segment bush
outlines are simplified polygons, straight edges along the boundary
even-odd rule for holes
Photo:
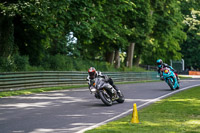
[[[45,71],[44,67],[40,66],[32,66],[28,65],[27,67],[27,71]]]
[[[15,67],[14,61],[12,57],[0,57],[0,71],[5,72],[15,71],[16,65]]]
[[[74,66],[73,68],[73,61],[72,59],[68,57],[63,55],[58,54],[56,55],[47,55],[43,60],[43,61],[41,65],[44,69],[45,70],[49,70],[60,71],[64,71],[69,70],[67,71],[73,70]]]
[[[28,57],[26,56],[21,56],[17,54],[15,55],[14,55],[10,57],[0,57],[0,71],[4,72],[19,71],[25,71],[27,70],[27,66],[29,65]]]
[[[17,54],[18,55],[14,55],[13,59],[14,57],[15,68],[16,66],[15,71],[26,71],[27,69],[28,64],[29,66],[29,60],[28,62],[29,58],[26,56],[21,56]]]
[[[87,71],[90,67],[94,67],[99,71],[103,71],[101,72],[108,71],[136,71],[138,72],[145,71],[145,70],[138,67],[134,67],[134,65],[132,69],[130,69],[126,67],[122,64],[120,69],[115,69],[114,66],[108,63],[103,61],[99,61],[83,60],[80,58],[76,58],[65,55],[58,54],[56,55],[46,55],[43,59],[40,65],[36,66],[31,66],[29,63],[29,58],[26,56],[21,56],[17,54],[9,58],[6,58],[0,57],[0,71],[4,72],[17,71]]]
[[[59,54],[58,54],[54,56],[50,56],[50,63],[49,61],[50,65],[50,69],[55,70],[53,71],[60,70],[65,70],[66,62],[65,57]]]
[[[65,70],[68,71],[75,70],[73,65],[73,61],[74,59],[70,57],[66,57],[66,65]]]
[[[91,61],[79,59],[75,59],[74,61],[73,59],[73,63],[75,70],[82,71],[86,71],[90,68],[89,67],[94,66],[92,65],[93,63]]]

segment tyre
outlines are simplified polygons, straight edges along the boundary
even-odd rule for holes
[[[107,90],[102,90],[98,92],[100,93],[99,94],[100,98],[105,105],[110,106],[112,105],[112,101],[110,95],[105,91]]]
[[[171,82],[171,78],[168,79],[168,84],[172,91],[173,89],[174,91],[172,80]]]
[[[180,88],[180,84],[178,82],[176,89],[179,89]]]
[[[177,78],[177,85],[176,89],[179,89],[180,87],[180,85]]]
[[[118,92],[119,99],[115,100],[119,103],[123,103],[125,100],[123,93],[121,91],[121,96]]]

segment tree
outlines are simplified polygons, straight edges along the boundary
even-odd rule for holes
[[[1,28],[0,33],[0,57],[8,57],[12,55],[14,47],[14,29],[12,21],[12,18],[7,15],[4,16],[1,12],[0,14],[0,30]]]
[[[14,4],[14,1],[10,0],[11,7],[9,6],[7,7],[4,5],[8,3],[4,0],[2,0],[2,2],[0,4],[0,57],[6,57],[6,58],[12,55],[14,47],[14,27],[12,22],[13,20],[13,16],[15,15],[13,11],[9,8],[12,8]]]
[[[1,51],[0,56],[10,57],[15,54],[19,53],[19,55],[28,55],[31,65],[41,65],[45,57],[55,56],[57,54],[81,59],[106,61],[110,64],[114,64],[118,69],[120,65],[120,53],[126,53],[126,60],[131,68],[133,64],[138,65],[140,63],[149,64],[153,64],[157,58],[162,58],[165,62],[169,62],[170,59],[180,59],[183,53],[185,59],[192,62],[186,54],[188,51],[186,43],[192,46],[191,42],[197,46],[198,41],[199,19],[198,13],[190,15],[192,9],[188,8],[194,8],[195,13],[199,8],[199,2],[195,0],[185,1],[187,0],[162,0],[139,0],[135,1],[131,0],[115,0],[111,1],[105,0],[101,1],[97,0],[75,0],[71,1],[63,0],[17,0],[9,0],[11,1],[2,0],[0,4],[1,13],[0,14],[0,49]],[[187,37],[183,31],[183,16],[180,12],[181,10],[183,14],[190,16],[185,16],[185,30],[188,35],[187,43],[182,41]],[[68,37],[72,35],[76,38],[76,42],[72,42]],[[192,24],[190,23],[190,19],[192,19]],[[180,52],[182,47],[183,51]],[[181,42],[182,44],[180,49]]]
[[[72,31],[77,38],[79,47],[80,48],[82,57],[88,59],[94,59],[105,60],[111,64],[113,63],[114,55],[115,51],[119,51],[119,49],[125,47],[128,43],[126,37],[126,36],[130,30],[126,28],[123,24],[123,20],[121,19],[125,18],[125,13],[129,10],[134,10],[133,7],[134,4],[130,1],[121,1],[117,0],[111,1],[104,0],[106,1],[92,1],[94,2],[88,1],[89,2],[83,1],[79,2],[79,4],[75,4],[75,3],[71,5],[73,7],[70,7],[73,20],[71,23],[73,28]],[[77,12],[77,7],[80,11]],[[75,1],[76,3],[79,1]]]
[[[95,27],[94,30],[97,31],[98,31],[96,35],[95,33],[94,43],[95,41],[98,45],[99,43],[99,49],[103,49],[104,51],[101,53],[105,55],[105,60],[111,64],[113,64],[114,57],[115,53],[124,47],[128,44],[128,42],[126,38],[127,33],[131,32],[130,31],[130,29],[127,29],[125,25],[124,27],[123,20],[125,17],[125,13],[131,10],[134,10],[134,4],[130,1],[123,1],[115,0],[111,2],[110,1],[106,1],[105,3],[101,5],[102,7],[103,8],[99,7],[99,11],[100,13],[102,9],[102,13],[101,13],[99,18],[97,18],[98,20],[98,24],[97,22],[98,27]],[[120,57],[115,57],[118,58]]]
[[[151,3],[153,11],[153,16],[155,23],[153,28],[153,32],[150,35],[149,43],[151,44],[145,51],[142,58],[143,58],[144,64],[155,64],[155,61],[159,58],[163,59],[165,62],[169,63],[170,59],[181,59],[182,55],[181,56],[180,49],[181,51],[180,45],[186,37],[186,35],[183,30],[183,17],[180,11],[180,4],[175,0],[166,0],[162,1],[156,0],[151,0]]]
[[[3,25],[3,22],[8,21],[10,25],[5,26],[5,31],[11,31],[7,38],[14,38],[11,42],[15,42],[15,46],[16,50],[19,49],[20,54],[25,55],[29,55],[30,61],[33,65],[39,65],[43,57],[46,53],[44,52],[48,49],[53,54],[61,53],[65,53],[66,41],[65,21],[67,20],[63,14],[66,12],[68,5],[68,1],[62,0],[63,1],[43,0],[39,1],[31,0],[27,1],[25,0],[21,0],[17,1],[13,0],[14,1],[3,1],[0,5],[2,19],[0,24]],[[4,46],[0,49],[7,49],[12,49],[13,46],[7,45],[4,40],[1,46]],[[11,50],[8,54],[12,54]],[[13,28],[13,31],[8,30]]]
[[[191,69],[192,66],[195,69],[199,69],[200,63],[199,55],[200,57],[199,49],[200,51],[200,32],[199,34],[200,28],[200,9],[199,11],[200,6],[200,2],[196,0],[187,1],[185,0],[181,0],[181,10],[184,15],[184,21],[183,21],[185,25],[184,28],[184,30],[187,34],[187,40],[182,43],[181,46],[182,50],[181,53],[183,54],[183,58],[185,61],[185,66],[190,69]]]
[[[138,1],[134,1],[135,6],[135,10],[131,10],[126,13],[125,15],[126,15],[124,19],[124,25],[131,31],[127,36],[128,43],[129,45],[126,50],[128,55],[127,60],[128,64],[127,62],[128,67],[132,68],[133,57],[135,58],[134,63],[134,64],[138,65],[139,63],[140,57],[144,51],[145,45],[148,45],[147,41],[151,32],[152,32],[153,24],[152,14],[150,4],[150,0],[142,0]]]

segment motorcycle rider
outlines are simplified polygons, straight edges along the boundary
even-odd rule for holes
[[[157,65],[157,69],[159,76],[160,74],[160,79],[163,80],[164,80],[163,75],[162,77],[161,69],[165,67],[170,68],[175,74],[177,78],[177,79],[179,83],[179,78],[177,72],[176,74],[176,70],[172,69],[174,68],[169,65],[165,63],[163,63],[162,59],[159,59],[156,61]]]
[[[121,91],[118,89],[116,85],[115,86],[113,80],[106,75],[104,75],[99,71],[95,71],[97,70],[93,67],[90,67],[88,70],[88,75],[87,80],[89,81],[88,85],[89,83],[89,89],[91,85],[90,82],[90,81],[95,79],[96,77],[100,77],[105,79],[105,82],[108,82],[121,96]]]

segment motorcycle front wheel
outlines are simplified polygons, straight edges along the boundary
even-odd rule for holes
[[[100,98],[105,105],[110,106],[112,105],[112,101],[110,95],[105,91],[107,90],[102,90],[98,92],[100,93],[99,94]]]
[[[171,78],[168,79],[168,84],[172,91],[173,89],[174,91],[173,85],[174,87],[172,80],[171,82]]]
[[[125,100],[123,93],[121,91],[121,96],[118,92],[119,99],[115,100],[119,103],[123,103]]]

